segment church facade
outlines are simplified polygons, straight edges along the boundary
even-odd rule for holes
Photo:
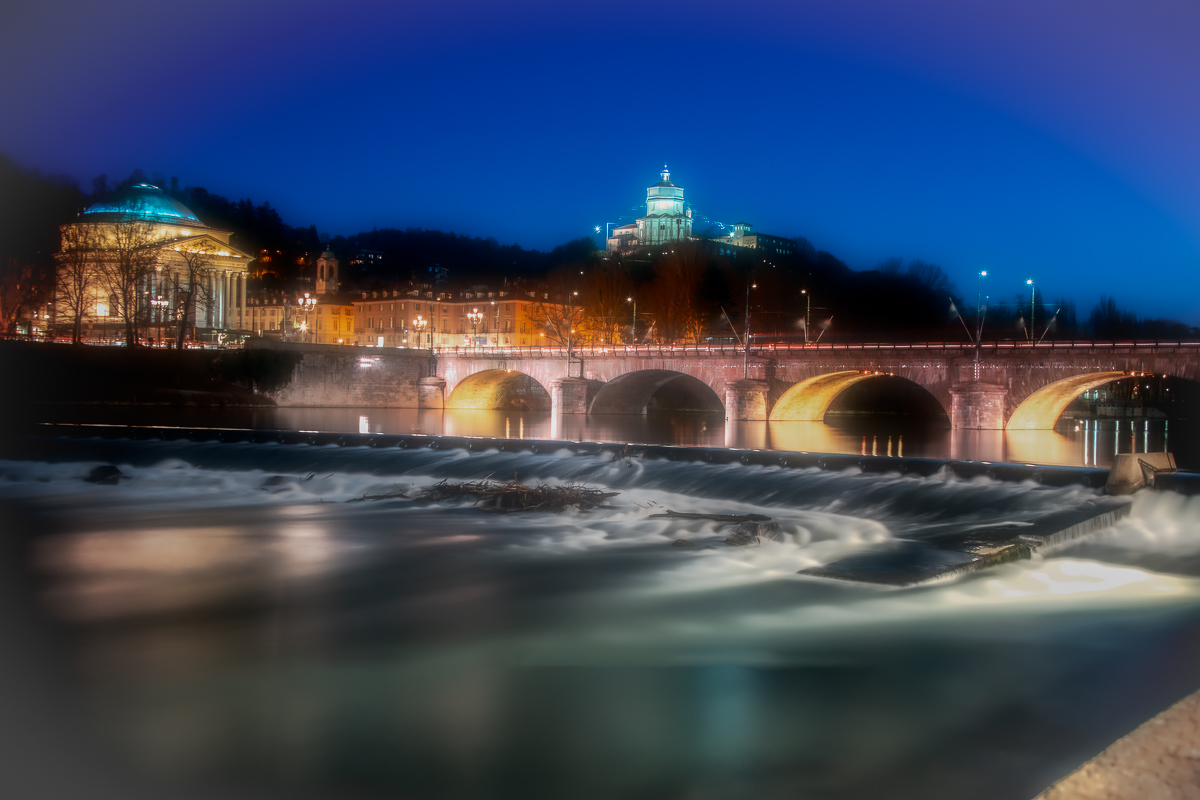
[[[647,188],[646,214],[633,223],[613,228],[608,236],[606,250],[610,252],[628,252],[636,248],[655,246],[692,240],[692,210],[685,202],[684,189],[670,181],[670,173],[664,164],[659,182]],[[760,250],[779,255],[795,254],[796,242],[789,238],[753,232],[751,223],[737,222],[725,228],[725,235],[709,240],[723,247],[720,251],[733,253],[742,248]]]
[[[246,284],[251,256],[230,244],[231,232],[207,226],[186,207],[150,184],[137,184],[91,206],[74,222],[61,226],[62,245],[58,258],[58,288],[55,300],[55,327],[73,326],[76,309],[81,313],[83,333],[86,338],[120,338],[127,317],[137,319],[137,328],[169,338],[167,331],[175,324],[189,294],[194,299],[188,320],[196,338],[212,339],[216,334],[248,330]],[[80,273],[79,281],[64,280],[64,271]]]
[[[659,182],[647,188],[646,213],[633,224],[617,227],[611,231],[607,247],[609,251],[627,249],[633,247],[660,245],[678,241],[687,241],[691,239],[692,227],[692,215],[684,200],[684,189],[671,182],[669,169],[664,165]]]

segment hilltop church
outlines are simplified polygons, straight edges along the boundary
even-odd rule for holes
[[[671,182],[669,169],[664,164],[660,181],[647,188],[646,214],[634,223],[614,228],[607,240],[607,252],[620,252],[639,247],[652,246],[692,240],[692,212],[684,201],[684,189]],[[752,232],[750,223],[738,222],[730,226],[730,233],[715,240],[719,244],[732,248],[749,248],[765,250],[777,254],[795,254],[796,242],[790,239]]]

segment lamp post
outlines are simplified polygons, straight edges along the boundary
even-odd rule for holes
[[[472,346],[477,345],[477,331],[478,323],[482,320],[483,315],[477,308],[473,308],[467,315],[472,325],[473,330],[472,339]]]
[[[421,344],[423,339],[423,334],[429,323],[429,321],[424,319],[422,315],[418,315],[412,322],[413,326],[418,333],[418,348]],[[432,348],[432,342],[431,344],[431,350]]]
[[[161,343],[162,337],[162,324],[164,320],[165,311],[168,301],[159,295],[152,299],[151,303],[155,310],[158,317],[158,339]]]
[[[627,302],[632,303],[633,308],[632,325],[632,333],[631,338],[634,345],[636,346],[637,342],[636,337],[636,322],[637,318],[636,305],[636,295],[627,298]]]
[[[743,379],[748,379],[748,364],[750,349],[750,339],[751,335],[750,320],[750,292],[752,288],[756,288],[755,274],[752,270],[747,281],[746,292],[744,330],[744,370]]]
[[[572,335],[574,332],[573,303],[574,297],[578,295],[578,291],[572,291],[568,297],[567,340],[567,378],[571,377],[572,345]]]
[[[806,300],[806,311],[804,323],[804,332],[805,344],[808,344],[811,309],[811,297],[808,293],[806,288],[801,291]]]
[[[495,307],[494,322],[494,334],[493,345],[497,347],[499,346],[500,320],[500,308],[495,301],[491,301],[491,305]]]
[[[304,293],[303,297],[298,297],[298,304],[304,311],[305,319],[303,329],[306,334],[305,341],[311,342],[311,329],[309,325],[309,315],[312,309],[316,307],[317,301],[315,297],[310,296],[310,293]]]
[[[977,327],[981,316],[981,283],[982,277],[987,277],[987,270],[977,272]]]
[[[1035,329],[1035,307],[1036,287],[1033,279],[1028,279],[1026,284],[1031,286],[1031,313],[1029,331],[1029,338],[1032,342]]]

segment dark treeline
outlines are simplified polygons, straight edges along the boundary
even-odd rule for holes
[[[904,265],[897,260],[875,270],[855,271],[827,251],[818,251],[802,238],[796,255],[770,255],[751,249],[732,251],[711,240],[642,250],[609,259],[619,265],[618,274],[606,280],[618,284],[619,292],[590,283],[582,294],[591,303],[599,296],[615,296],[618,305],[610,313],[625,321],[616,327],[630,326],[626,296],[638,298],[639,339],[689,340],[738,338],[744,330],[747,305],[751,316],[751,331],[757,336],[804,341],[806,328],[809,341],[872,338],[941,339],[956,335],[954,326],[960,325],[951,310],[954,287],[940,268],[917,261]],[[594,309],[592,316],[606,316],[611,309]],[[563,269],[564,277],[580,271]]]
[[[418,228],[378,229],[348,237],[337,236],[329,241],[329,246],[343,262],[342,277],[356,288],[369,290],[421,278],[430,266],[436,265],[449,270],[451,279],[456,283],[493,282],[507,278],[540,278],[556,265],[586,260],[594,249],[592,241],[586,237],[566,243],[548,252],[523,249],[518,244],[504,245],[490,237],[486,239]],[[378,262],[372,263],[362,255],[366,250],[380,255]]]
[[[626,342],[633,333],[633,299],[637,304],[638,341],[698,341],[709,338],[734,338],[744,332],[747,285],[758,284],[750,290],[751,329],[756,335],[808,340],[957,340],[974,336],[982,321],[983,339],[1196,338],[1200,330],[1174,320],[1139,318],[1106,296],[1084,317],[1069,300],[1031,302],[1023,295],[976,309],[973,296],[961,296],[940,266],[917,260],[888,259],[871,270],[856,270],[800,237],[795,254],[775,255],[745,248],[734,253],[713,239],[610,256],[596,251],[591,238],[580,238],[545,252],[482,238],[419,228],[370,230],[346,237],[323,237],[314,226],[290,227],[268,201],[232,200],[195,186],[180,187],[179,180],[137,170],[117,183],[99,175],[86,193],[72,179],[25,170],[0,154],[0,325],[10,331],[23,310],[50,299],[60,228],[90,204],[135,183],[151,182],[192,210],[205,224],[233,231],[233,244],[254,256],[251,289],[291,291],[313,279],[313,262],[327,246],[340,258],[343,291],[360,291],[431,282],[435,265],[448,271],[451,285],[500,284],[507,280],[534,281],[579,305],[594,338]]]

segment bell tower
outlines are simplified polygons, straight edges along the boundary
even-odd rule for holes
[[[333,253],[327,248],[316,261],[317,275],[315,287],[315,293],[319,295],[336,293],[338,289],[338,261]]]

